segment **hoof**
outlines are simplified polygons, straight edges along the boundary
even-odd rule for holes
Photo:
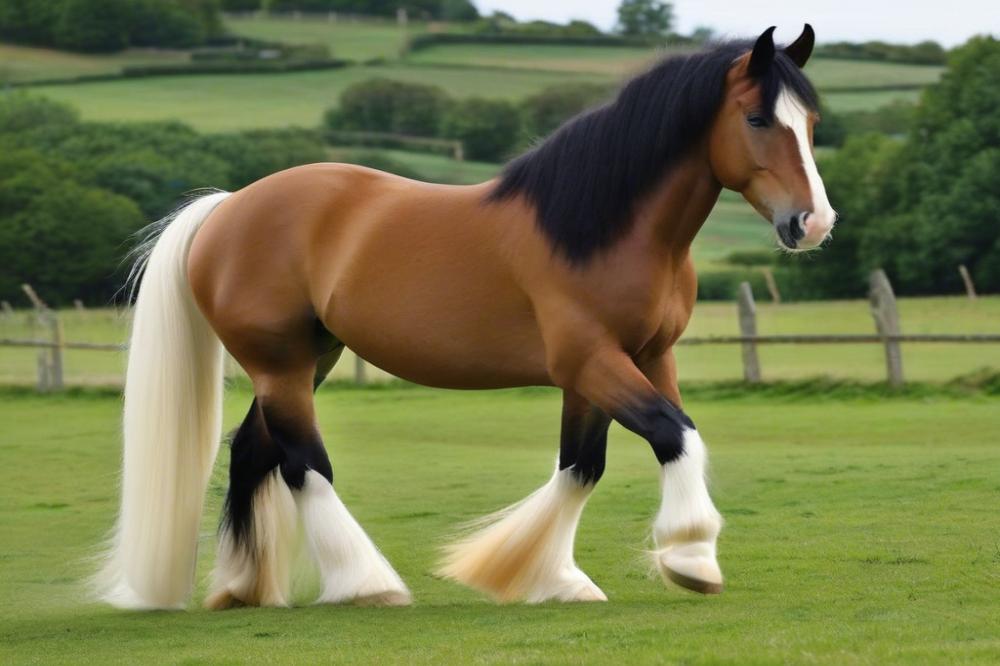
[[[246,604],[231,594],[228,589],[224,588],[209,595],[204,601],[204,608],[211,610],[226,610],[245,606]]]
[[[723,577],[715,558],[712,545],[703,543],[696,543],[668,547],[657,553],[657,564],[662,576],[680,587],[703,594],[720,594],[723,588]]]
[[[588,586],[583,587],[577,590],[575,594],[563,600],[569,602],[606,602],[607,598],[601,589],[591,582]]]

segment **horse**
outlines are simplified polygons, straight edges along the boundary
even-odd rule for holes
[[[828,237],[835,221],[812,152],[812,129],[819,116],[817,94],[802,71],[814,47],[814,32],[808,24],[793,44],[776,48],[771,27],[755,40],[721,42],[694,53],[666,57],[623,85],[611,100],[570,120],[484,184],[456,186],[425,183],[354,165],[322,163],[279,171],[233,193],[215,192],[195,198],[156,226],[142,247],[124,394],[124,449],[120,511],[97,582],[97,594],[114,606],[136,609],[183,609],[192,594],[199,526],[206,488],[221,439],[224,347],[252,381],[254,399],[230,441],[229,483],[206,607],[289,606],[292,551],[300,525],[321,581],[318,603],[411,604],[411,591],[336,494],[312,398],[345,347],[397,377],[434,388],[479,389],[540,385],[562,389],[562,416],[557,465],[550,480],[526,499],[490,517],[445,550],[438,574],[506,602],[603,601],[607,596],[573,561],[575,532],[585,503],[604,472],[608,427],[613,420],[647,440],[658,462],[662,500],[653,523],[653,560],[665,580],[703,594],[719,593],[724,585],[715,547],[723,523],[705,485],[706,448],[693,422],[683,410],[673,349],[690,318],[697,294],[690,245],[725,187],[740,193],[775,229],[778,244],[790,252],[816,248]]]

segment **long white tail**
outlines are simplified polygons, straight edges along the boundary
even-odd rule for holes
[[[187,278],[187,259],[191,242],[203,222],[228,193],[218,192],[197,199],[162,222],[161,233],[148,256],[134,311],[124,398],[124,446],[121,509],[103,569],[95,579],[98,595],[110,604],[125,608],[181,608],[189,597],[194,576],[198,533],[205,492],[221,436],[222,380],[222,345],[195,304]]]

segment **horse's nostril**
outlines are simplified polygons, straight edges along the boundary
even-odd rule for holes
[[[797,241],[802,239],[805,235],[805,231],[803,227],[802,222],[808,214],[802,214],[800,215],[796,215],[791,218],[789,222],[789,227],[792,238]]]

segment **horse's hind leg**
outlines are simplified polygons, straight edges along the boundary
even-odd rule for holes
[[[564,396],[560,454],[557,470],[548,483],[520,503],[486,519],[491,524],[449,548],[440,574],[487,593],[500,601],[524,601],[535,603],[549,600],[572,601],[604,601],[606,596],[574,562],[573,551],[576,529],[585,504],[594,486],[603,474],[609,417],[572,391],[565,391]]]
[[[351,601],[361,604],[382,605],[401,605],[410,603],[410,593],[401,579],[337,496],[332,484],[332,469],[316,425],[312,391],[319,374],[313,366],[307,372],[276,376],[255,377],[255,384],[265,423],[272,441],[281,452],[280,476],[290,489],[303,524],[307,544],[321,574],[322,589],[318,601],[322,603],[339,603]]]
[[[225,503],[211,588],[205,604],[208,608],[222,609],[240,605],[287,606],[290,601],[290,567],[296,532],[296,508],[288,487],[278,473],[278,466],[282,458],[281,452],[269,435],[259,401],[255,398],[246,417],[231,439],[230,484]]]

